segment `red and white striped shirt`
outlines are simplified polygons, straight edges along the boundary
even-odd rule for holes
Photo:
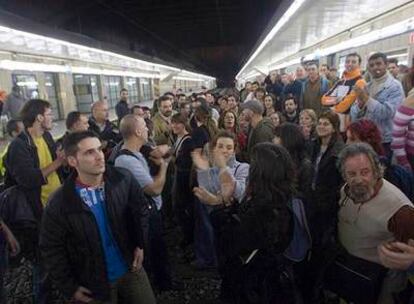
[[[408,107],[402,104],[398,109],[394,117],[393,122],[393,127],[392,136],[393,138],[391,146],[398,163],[404,166],[409,166],[409,162],[407,158],[407,154],[414,155],[414,108]]]

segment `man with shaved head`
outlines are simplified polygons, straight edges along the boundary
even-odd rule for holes
[[[114,124],[110,122],[108,113],[108,104],[104,101],[98,101],[93,103],[91,109],[92,115],[89,120],[89,130],[97,134],[101,141],[104,148],[104,152],[105,156],[108,156],[113,147],[122,139],[120,135],[118,130]]]
[[[160,290],[166,290],[171,288],[171,279],[168,267],[167,253],[164,241],[162,235],[162,223],[161,212],[162,202],[161,193],[164,187],[169,159],[161,158],[150,158],[154,163],[160,167],[156,176],[151,176],[149,167],[147,161],[140,151],[142,147],[148,140],[148,130],[144,119],[132,114],[128,114],[120,121],[120,131],[124,140],[124,143],[115,160],[115,166],[125,168],[130,171],[143,189],[151,205],[150,224],[148,247],[148,252],[147,256],[149,261],[147,269],[153,276],[154,282]]]

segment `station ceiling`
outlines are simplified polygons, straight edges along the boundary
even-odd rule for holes
[[[262,0],[258,1],[244,0],[123,0],[110,1],[106,0],[16,0],[12,1],[0,0],[1,9],[57,29],[65,30],[88,36],[98,40],[118,45],[129,50],[136,51],[168,61],[193,67],[200,72],[217,77],[220,85],[224,86],[229,85],[232,81],[280,5],[281,0]]]

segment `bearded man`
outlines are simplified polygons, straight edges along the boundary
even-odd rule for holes
[[[410,239],[414,239],[414,209],[412,203],[399,189],[383,178],[383,170],[377,155],[370,146],[364,143],[350,144],[342,150],[338,158],[339,169],[346,183],[341,191],[341,198],[339,202],[338,223],[338,238],[341,244],[349,254],[372,263],[381,264],[377,248],[383,244],[391,244],[396,241],[406,242]],[[388,273],[382,283],[382,289],[377,303],[393,303],[391,294],[400,288],[399,282],[405,282],[397,279],[397,275]]]

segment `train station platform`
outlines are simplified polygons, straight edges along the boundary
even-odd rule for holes
[[[65,121],[66,120],[59,120],[53,122],[53,127],[51,131],[51,133],[54,138],[58,138],[64,134],[66,130]],[[3,151],[10,141],[11,140],[7,137],[8,138],[2,139],[0,141],[0,151]],[[138,105],[142,106],[146,106],[151,108],[152,106],[153,101],[149,100],[150,101],[143,101],[138,104]],[[116,120],[116,116],[115,109],[110,109],[109,112],[109,119],[112,120]]]

